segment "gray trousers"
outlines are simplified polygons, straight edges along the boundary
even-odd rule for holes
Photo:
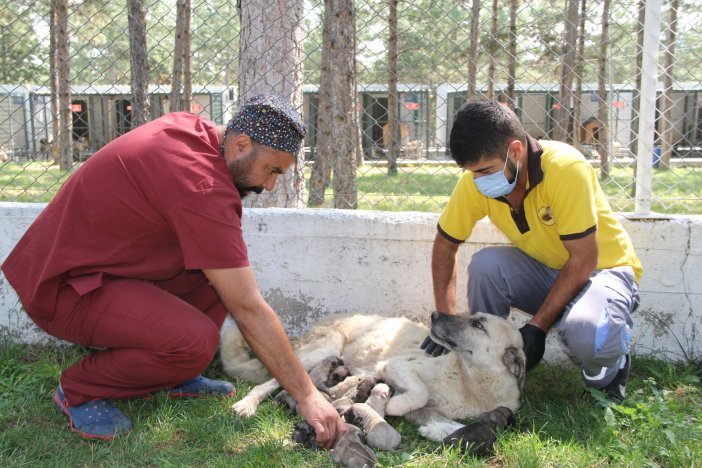
[[[597,270],[577,296],[568,304],[556,325],[561,340],[571,358],[579,364],[588,376],[597,376],[594,381],[590,378],[585,378],[590,386],[605,387],[615,376],[623,356],[631,352],[632,324],[631,314],[640,301],[632,267],[618,267],[613,269]],[[486,248],[474,254],[468,267],[468,302],[471,313],[481,311],[506,318],[512,306],[532,315],[537,312],[554,282],[559,270],[549,268],[514,247],[500,246]]]

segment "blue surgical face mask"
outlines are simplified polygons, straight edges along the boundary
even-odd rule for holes
[[[509,149],[508,149],[503,169],[492,174],[479,177],[474,177],[474,182],[478,190],[487,197],[496,198],[510,194],[516,185],[519,173],[519,163],[517,163],[515,176],[513,181],[510,184],[504,173],[508,161]]]

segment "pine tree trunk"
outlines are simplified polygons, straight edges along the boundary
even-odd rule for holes
[[[475,96],[477,87],[477,76],[478,54],[480,23],[480,0],[472,0],[470,40],[468,56],[468,98]]]
[[[308,206],[313,207],[323,206],[325,199],[325,192],[330,180],[334,142],[332,135],[334,125],[332,104],[333,100],[334,70],[334,44],[332,40],[334,21],[334,11],[335,4],[334,0],[325,0],[325,6],[323,22],[322,56],[320,74],[319,96],[317,130],[316,149],[310,177]]]
[[[577,51],[575,61],[575,91],[573,111],[573,146],[580,149],[580,131],[582,126],[581,109],[582,85],[582,77],[584,69],[584,49],[586,32],[585,29],[586,7],[587,0],[580,0],[580,7],[579,22],[577,32]]]
[[[602,26],[601,29],[600,48],[598,60],[598,119],[599,123],[598,136],[596,140],[597,147],[600,158],[600,176],[603,180],[609,177],[609,156],[608,152],[610,135],[609,134],[609,118],[608,107],[611,100],[607,98],[607,92],[606,88],[607,78],[608,53],[609,39],[609,20],[610,0],[603,0]]]
[[[72,136],[71,83],[69,61],[69,42],[68,19],[68,0],[52,0],[52,7],[55,11],[56,23],[55,33],[56,41],[57,93],[59,127],[57,137],[55,141],[58,151],[57,155],[61,169],[66,170],[72,168]]]
[[[186,17],[186,5],[189,0],[177,0],[176,5],[176,21],[172,76],[171,79],[171,92],[169,100],[170,106],[170,112],[182,111],[184,107],[182,102],[181,95],[182,78],[184,65],[184,60]]]
[[[51,143],[49,147],[50,158],[59,163],[60,161],[58,150],[58,144],[60,132],[59,109],[59,83],[58,60],[58,23],[56,2],[52,1],[50,7],[50,104],[52,128]]]
[[[660,168],[670,168],[670,162],[675,142],[672,110],[673,106],[673,86],[675,46],[677,31],[679,0],[671,0],[669,14],[668,26],[664,54],[663,85],[663,93],[661,103],[661,116],[659,128],[661,139],[661,153]]]
[[[399,0],[389,0],[389,16],[388,61],[388,94],[387,153],[388,164],[387,171],[389,175],[397,174],[398,170],[397,164],[400,154],[400,144],[399,139],[401,135],[401,131],[397,117],[398,105],[398,94],[397,90],[398,78],[398,71],[397,66],[398,58],[397,11]]]
[[[148,61],[148,52],[146,38],[146,13],[143,0],[128,0],[128,15],[130,50],[132,107],[131,114],[132,118],[131,123],[133,129],[148,122],[150,118],[150,109],[148,87],[149,72]]]
[[[191,17],[192,15],[191,0],[184,0],[185,6],[185,12],[183,36],[183,105],[183,109],[188,112],[192,112],[192,82],[191,59]]]
[[[519,7],[519,0],[510,0],[510,27],[508,51],[508,62],[507,97],[509,103],[512,109],[516,109],[516,94],[515,90],[516,86],[517,48],[517,28],[516,23],[517,15],[517,11]]]
[[[354,71],[353,86],[354,91],[353,98],[353,118],[356,123],[355,128],[355,135],[354,142],[356,158],[356,167],[359,168],[364,164],[364,154],[362,145],[361,112],[361,103],[359,100],[359,96],[357,92],[358,86],[358,75],[356,72],[356,57],[354,52],[354,62],[353,66]],[[356,51],[357,38],[357,34],[354,34],[353,39],[353,50]],[[355,9],[354,12],[354,30],[356,27],[356,20]]]
[[[487,97],[490,99],[494,99],[495,95],[494,91],[494,87],[496,68],[496,58],[498,51],[498,9],[499,7],[498,0],[493,0],[492,3],[491,22],[490,33],[490,40],[488,48],[489,54],[488,76],[487,83]]]
[[[564,29],[565,29],[563,51],[561,57],[561,75],[558,107],[556,108],[555,117],[554,139],[566,142],[570,140],[569,135],[569,124],[571,115],[570,107],[573,100],[573,92],[574,68],[576,49],[576,41],[578,18],[578,0],[567,0]]]
[[[334,154],[332,158],[334,197],[334,207],[341,209],[357,209],[356,162],[356,144],[357,126],[355,107],[355,50],[354,46],[355,28],[355,12],[353,0],[333,0],[333,14],[331,42],[333,50],[333,73],[334,79],[332,92],[333,102],[332,111],[332,139],[336,142]]]
[[[240,3],[241,30],[240,35],[239,78],[239,103],[260,92],[274,92],[288,99],[294,109],[301,113],[303,97],[302,88],[303,75],[302,22],[304,7],[304,0],[280,0],[273,3],[262,0],[251,0]],[[254,207],[293,207],[300,208],[305,206],[304,154],[301,150],[296,158],[296,162],[284,175],[279,177],[274,191],[258,195],[253,194],[245,199],[245,206]]]

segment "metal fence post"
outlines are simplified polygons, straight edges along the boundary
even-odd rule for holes
[[[655,131],[656,91],[658,68],[659,43],[662,0],[646,0],[645,11],[641,90],[640,91],[640,105],[638,135],[635,207],[636,214],[647,215],[651,212],[651,189]]]

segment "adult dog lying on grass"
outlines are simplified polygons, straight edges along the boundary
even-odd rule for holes
[[[374,376],[390,385],[395,391],[384,409],[387,415],[405,417],[419,425],[420,434],[434,441],[441,441],[463,427],[456,419],[477,418],[500,407],[505,407],[514,412],[518,410],[525,373],[525,360],[520,333],[506,320],[482,313],[450,315],[433,313],[430,328],[405,318],[392,318],[364,315],[337,316],[325,319],[293,343],[297,354],[308,371],[330,356],[340,356],[353,375],[366,374]],[[269,375],[258,360],[249,358],[246,344],[235,326],[223,335],[220,352],[224,369],[230,376],[260,383],[232,408],[242,417],[251,417],[261,402],[280,387]],[[452,352],[432,358],[419,348],[428,333],[434,341]]]

